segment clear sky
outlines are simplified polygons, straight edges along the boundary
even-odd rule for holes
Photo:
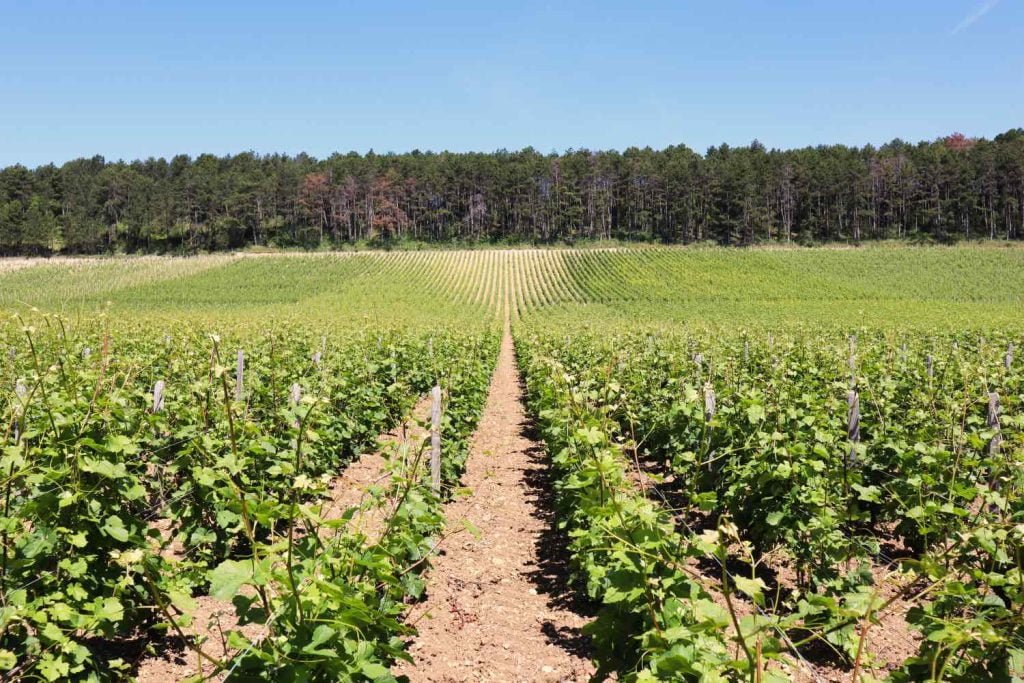
[[[878,144],[896,137],[916,141],[958,131],[987,138],[1024,122],[1024,0],[892,0],[601,2],[439,2],[189,1],[63,2],[0,0],[0,164],[38,164],[100,153],[109,159],[243,151],[327,154],[333,151],[479,150],[656,147],[682,143],[702,152],[717,143],[745,144],[756,138],[770,147],[796,147],[823,143]]]

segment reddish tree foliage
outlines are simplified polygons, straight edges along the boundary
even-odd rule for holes
[[[331,185],[327,173],[311,173],[306,175],[300,187],[299,202],[311,222],[322,227],[326,224],[328,217],[328,209],[330,202]]]
[[[977,140],[974,138],[969,138],[959,132],[954,132],[954,133],[944,138],[943,141],[945,145],[948,149],[959,151],[966,151],[971,149],[976,144]]]
[[[371,192],[371,206],[372,214],[371,225],[380,237],[387,239],[399,234],[408,221],[407,215],[401,208],[397,200],[394,175],[390,174],[374,179]]]

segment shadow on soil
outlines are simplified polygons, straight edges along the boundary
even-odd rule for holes
[[[532,513],[542,521],[544,530],[536,542],[537,569],[528,575],[539,593],[547,598],[548,606],[573,612],[586,618],[595,615],[598,606],[586,598],[585,590],[571,581],[569,546],[569,539],[565,533],[557,528],[554,485],[546,454],[541,446],[535,445],[529,449],[527,454],[533,466],[527,469],[524,480],[528,490],[537,502]],[[589,637],[581,633],[579,629],[566,627],[556,628],[551,622],[542,624],[542,630],[549,642],[578,657],[592,659],[592,645]],[[536,444],[540,444],[540,438],[532,421],[528,416],[520,426],[521,434]]]

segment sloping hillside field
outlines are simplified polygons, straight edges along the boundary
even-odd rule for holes
[[[721,249],[487,250],[0,261],[0,680],[107,681],[569,680],[786,681],[1024,681],[1024,248],[879,246],[859,249],[725,250]]]

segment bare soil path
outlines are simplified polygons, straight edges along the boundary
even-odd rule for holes
[[[444,512],[450,529],[467,520],[480,530],[476,536],[464,532],[450,537],[428,575],[428,599],[412,607],[408,618],[420,631],[410,648],[415,664],[400,663],[393,671],[414,681],[586,681],[594,672],[586,652],[588,643],[578,632],[587,621],[565,601],[566,590],[550,557],[558,553],[550,533],[549,508],[544,503],[550,492],[541,447],[529,434],[511,336],[506,330],[485,409],[476,433],[463,482],[472,494],[449,502]]]

